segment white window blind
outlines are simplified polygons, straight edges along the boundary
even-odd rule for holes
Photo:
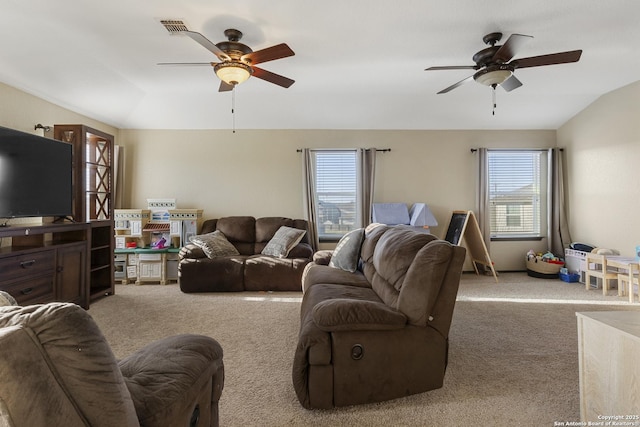
[[[547,152],[540,150],[491,150],[487,152],[488,164],[489,192],[491,227],[491,237],[542,237],[546,229],[546,188]]]
[[[357,175],[356,152],[349,150],[320,150],[314,152],[316,199],[316,204],[318,223],[318,233],[320,240],[333,240],[338,239],[348,232],[356,228],[357,192]]]

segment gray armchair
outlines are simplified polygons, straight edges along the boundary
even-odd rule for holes
[[[125,427],[130,426],[218,426],[218,402],[223,388],[224,372],[222,347],[213,339],[205,336],[188,334],[169,337],[148,345],[123,360],[117,361],[97,325],[85,310],[73,304],[63,303],[52,303],[43,305],[0,307],[0,426],[22,427],[59,426]]]

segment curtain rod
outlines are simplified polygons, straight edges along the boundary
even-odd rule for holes
[[[491,150],[496,151],[546,151],[549,149],[525,149],[527,148],[519,149],[503,149],[497,148],[495,149],[489,149],[491,152]],[[474,153],[478,151],[478,149],[476,148],[471,148],[469,152]],[[564,151],[564,148],[559,148],[560,151]],[[551,147],[554,148],[556,147]]]
[[[355,151],[355,149],[343,149],[337,148],[339,149],[311,149],[311,151]],[[390,148],[387,148],[383,149],[376,149],[376,152],[391,152],[391,150]],[[300,149],[295,150],[298,152],[302,152],[304,150]]]

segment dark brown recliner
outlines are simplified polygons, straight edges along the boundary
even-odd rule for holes
[[[67,303],[51,303],[43,305],[0,307],[0,424],[18,427],[74,426],[109,427],[160,427],[175,426],[206,427],[218,425],[218,402],[222,392],[224,377],[223,355],[221,346],[212,338],[200,335],[177,335],[154,342],[118,362],[97,325],[85,310],[76,305]]]
[[[327,265],[329,259],[327,252],[317,252],[315,263],[309,264],[304,272],[299,340],[294,359],[293,382],[299,400],[305,408],[326,408],[383,401],[440,388],[443,384],[448,355],[448,337],[466,249],[409,228],[375,225],[366,231],[360,254],[360,267],[353,273]]]

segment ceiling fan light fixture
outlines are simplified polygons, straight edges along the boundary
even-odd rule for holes
[[[488,86],[492,86],[501,84],[505,81],[512,76],[513,72],[508,69],[497,69],[493,70],[486,70],[486,72],[480,72],[475,75],[474,78],[477,82]]]
[[[508,79],[513,75],[514,67],[508,64],[498,64],[496,65],[491,65],[479,71],[473,76],[475,81],[484,85],[495,87],[495,85],[499,85]]]
[[[214,71],[219,78],[226,83],[233,86],[245,82],[251,75],[253,70],[248,65],[238,61],[232,61],[230,62],[225,62],[219,63],[214,66]]]

